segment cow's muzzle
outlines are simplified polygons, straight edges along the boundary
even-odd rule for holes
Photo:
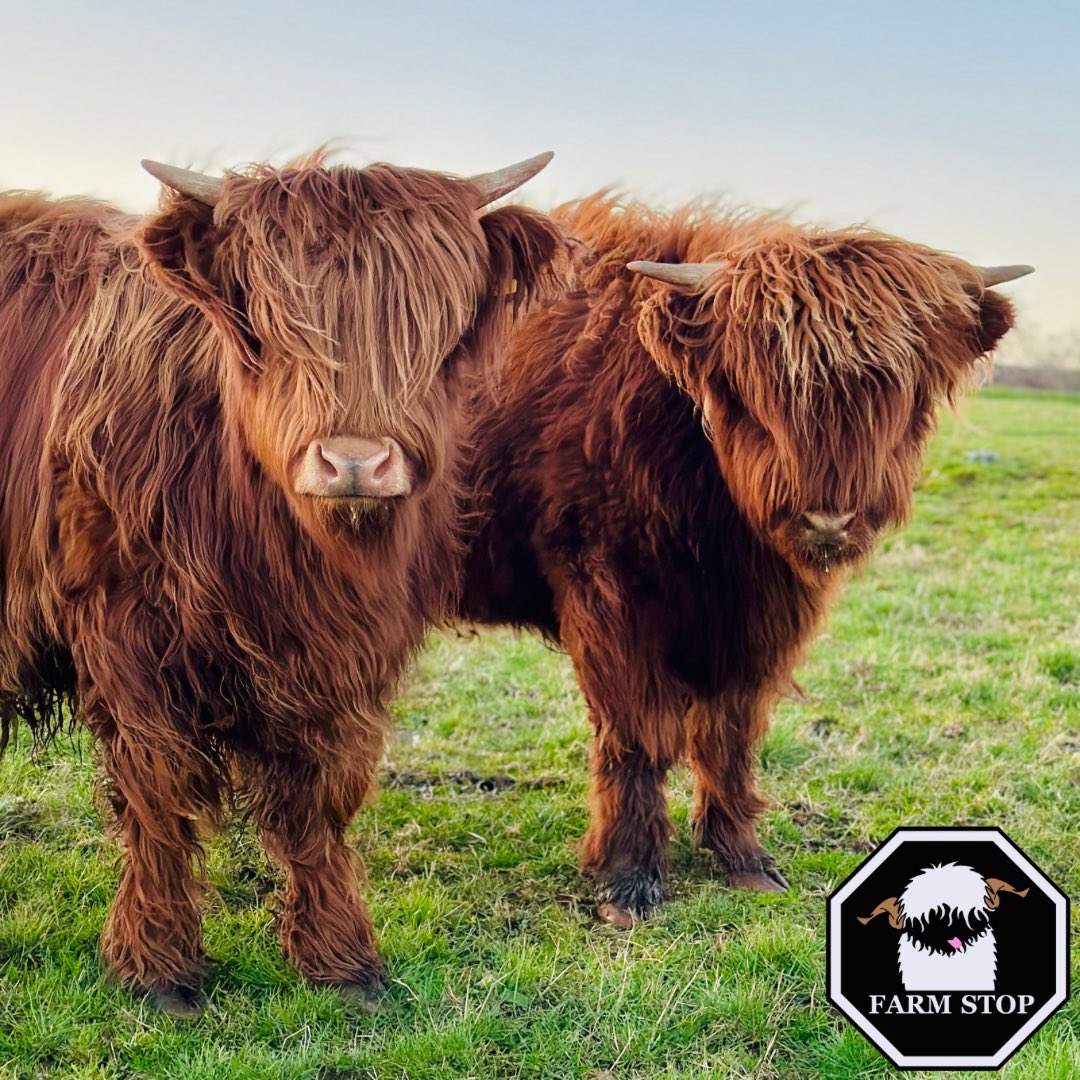
[[[801,522],[804,542],[810,549],[839,554],[848,544],[848,528],[855,516],[855,512],[839,513],[829,513],[821,511],[803,513]]]
[[[413,491],[414,471],[400,445],[389,437],[377,438],[335,435],[314,440],[310,443],[296,472],[294,487],[297,494],[333,499],[383,499],[407,496]]]

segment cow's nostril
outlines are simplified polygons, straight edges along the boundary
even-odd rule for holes
[[[338,478],[340,474],[340,460],[321,443],[317,443],[315,448],[316,452],[312,456],[317,462],[319,470],[328,481],[332,481]]]
[[[803,513],[803,522],[813,532],[823,535],[833,535],[842,533],[855,517],[855,512],[850,512],[838,514],[818,511]]]
[[[374,480],[381,480],[391,471],[394,465],[394,444],[389,444],[376,454],[371,456],[364,464],[369,469]]]

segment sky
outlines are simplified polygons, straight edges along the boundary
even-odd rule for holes
[[[1080,332],[1080,3],[982,0],[685,2],[405,2],[378,4],[329,0],[153,4],[123,0],[76,4],[43,1],[5,12],[0,23],[0,187],[99,196],[137,213],[154,207],[158,185],[138,167],[144,156],[213,171],[252,161],[283,161],[328,142],[339,149],[338,159],[357,164],[380,160],[465,174],[499,167],[550,148],[556,160],[523,191],[522,199],[542,208],[608,186],[664,207],[706,194],[753,206],[789,209],[798,219],[836,225],[863,222],[984,264],[1026,262],[1038,273],[1004,288],[1016,300],[1028,340]]]

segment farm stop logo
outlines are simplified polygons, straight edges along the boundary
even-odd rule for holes
[[[829,898],[827,916],[828,998],[893,1064],[901,1068],[999,1068],[1068,998],[1068,899],[1000,830],[991,828],[904,828],[896,830]]]

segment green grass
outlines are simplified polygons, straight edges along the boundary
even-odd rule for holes
[[[93,805],[92,749],[83,740],[34,761],[25,743],[0,764],[0,1078],[130,1078],[558,1078],[872,1077],[893,1075],[883,1058],[825,1002],[824,899],[874,844],[899,824],[1000,824],[1073,897],[1080,895],[1080,466],[1080,397],[990,390],[969,402],[959,420],[947,415],[931,450],[912,526],[886,540],[870,568],[851,583],[799,678],[810,700],[782,704],[763,753],[763,786],[776,801],[762,832],[793,886],[788,895],[763,897],[730,892],[688,840],[686,774],[673,777],[674,849],[671,899],[657,917],[628,933],[597,924],[575,865],[575,845],[585,826],[586,724],[569,663],[527,635],[443,636],[429,647],[410,692],[399,704],[380,798],[359,816],[353,835],[369,866],[371,906],[394,985],[378,1014],[352,1012],[333,992],[308,989],[280,958],[270,926],[277,876],[246,826],[236,826],[211,846],[207,945],[219,962],[205,1016],[182,1023],[157,1014],[102,977],[95,944],[117,878],[118,852]],[[1080,1077],[1080,1006],[1075,997],[1003,1071],[1013,1080]],[[1001,456],[987,465],[965,461],[964,452],[986,447]]]

